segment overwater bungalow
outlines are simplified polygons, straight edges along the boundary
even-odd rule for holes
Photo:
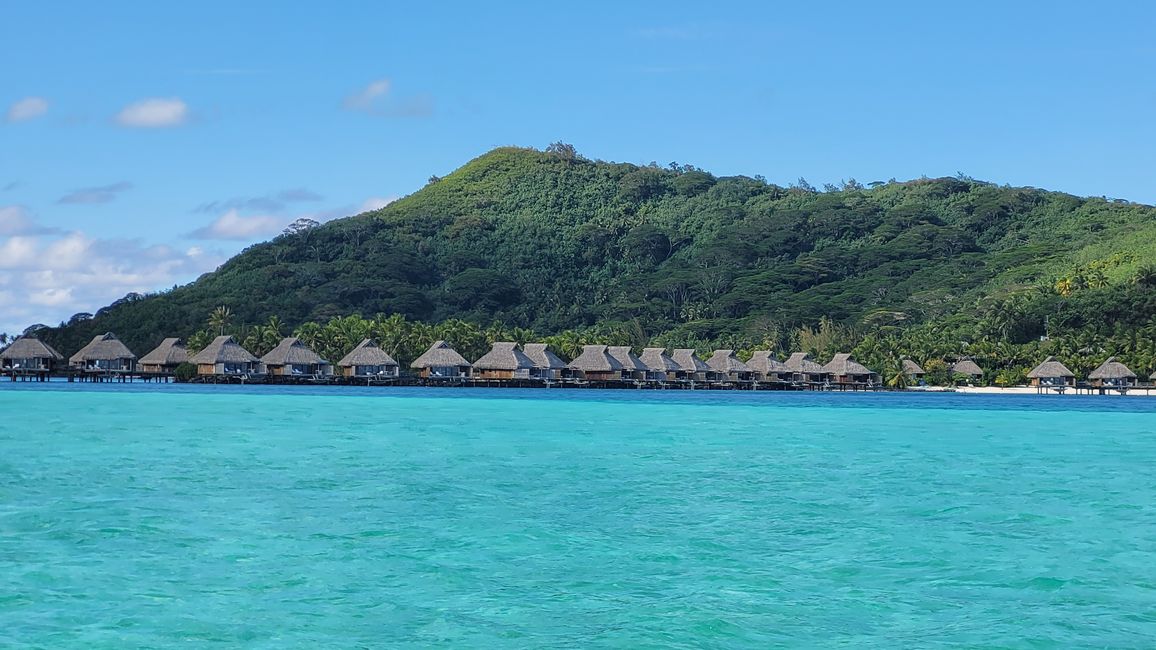
[[[420,378],[436,380],[462,380],[469,376],[471,364],[443,340],[439,340],[434,342],[428,350],[411,363],[411,368],[418,370]]]
[[[634,354],[631,346],[609,346],[608,353],[622,365],[624,378],[633,379],[639,381],[646,381],[652,379],[650,368],[642,360],[639,356]]]
[[[1032,386],[1041,387],[1070,387],[1075,385],[1075,374],[1053,356],[1049,356],[1046,360],[1029,372],[1028,377]]]
[[[581,354],[568,365],[577,378],[589,381],[621,381],[624,377],[624,370],[622,364],[610,354],[607,345],[584,345]]]
[[[282,339],[278,345],[262,357],[260,361],[264,365],[266,374],[276,377],[327,377],[332,375],[332,365],[296,337],[287,337]]]
[[[963,375],[967,377],[970,382],[977,382],[983,379],[983,371],[971,358],[966,358],[958,361],[951,365],[949,369],[951,375]]]
[[[19,337],[0,353],[0,366],[5,374],[41,375],[43,376],[55,370],[64,359],[63,355],[46,343],[34,336],[29,335]]]
[[[699,358],[693,349],[674,349],[672,358],[680,367],[676,377],[680,380],[697,382],[710,381],[716,381],[719,377],[718,373],[709,366],[706,362]]]
[[[217,337],[205,348],[190,358],[189,362],[197,365],[197,375],[204,377],[210,376],[223,377],[244,377],[263,374],[259,359],[239,345],[232,336],[224,335]]]
[[[802,352],[797,352],[792,354],[784,363],[784,367],[790,374],[791,381],[798,383],[823,383],[826,378],[822,366],[810,358],[809,354]]]
[[[726,349],[720,349],[715,351],[706,362],[713,371],[719,374],[721,380],[733,382],[750,382],[753,378],[753,369],[739,359],[734,350]]]
[[[1112,357],[1110,357],[1088,375],[1091,385],[1096,388],[1124,388],[1137,386],[1137,375],[1125,365]]]
[[[570,371],[566,363],[560,358],[544,343],[528,343],[523,346],[523,351],[531,360],[534,365],[531,370],[531,377],[545,381],[556,381],[570,376]]]
[[[909,358],[905,357],[901,361],[902,371],[909,381],[918,382],[922,381],[924,379],[926,372],[919,364]]]
[[[188,351],[180,338],[165,338],[159,346],[142,357],[138,361],[138,366],[141,372],[153,374],[170,374],[174,372],[177,366],[188,361]]]
[[[357,346],[338,362],[339,372],[343,377],[369,380],[374,379],[397,379],[399,375],[399,364],[373,340],[368,338],[361,341]]]
[[[472,368],[472,377],[480,379],[497,380],[530,379],[535,362],[520,350],[516,342],[494,342],[490,351],[474,362]]]
[[[649,378],[653,381],[665,382],[678,380],[678,374],[682,367],[667,354],[665,348],[644,348],[640,360],[650,369]]]
[[[879,375],[854,360],[849,353],[836,353],[832,360],[822,367],[823,373],[829,377],[834,383],[867,386],[878,383]]]
[[[68,360],[71,368],[88,372],[131,373],[135,369],[137,356],[126,347],[113,333],[109,332],[95,337]]]
[[[746,365],[751,368],[755,380],[761,382],[787,382],[791,380],[791,374],[783,363],[774,358],[771,351],[762,350],[753,352],[751,358]]]

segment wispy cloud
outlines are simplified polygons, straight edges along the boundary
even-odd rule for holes
[[[77,189],[58,199],[57,204],[100,204],[112,202],[120,194],[132,188],[133,184],[123,181],[109,185]]]
[[[20,187],[20,181],[12,181],[7,183],[3,186],[2,191],[6,191],[5,192],[14,190]]]
[[[247,197],[236,197],[228,199],[210,201],[200,204],[192,210],[196,213],[219,213],[224,211],[233,210],[267,212],[279,212],[285,209],[289,203],[312,202],[324,199],[320,194],[304,188],[290,188],[266,195]]]
[[[257,69],[239,68],[206,68],[204,69],[192,69],[184,71],[187,74],[193,75],[216,76],[240,76],[260,74],[265,72]]]
[[[286,219],[268,215],[243,216],[235,209],[231,209],[206,226],[197,229],[189,233],[187,237],[192,239],[209,240],[254,240],[263,238],[275,233],[285,226]]]
[[[638,29],[635,33],[640,37],[645,39],[660,40],[693,40],[705,37],[706,33],[699,26],[655,26]]]
[[[33,96],[20,99],[13,103],[6,112],[5,118],[7,122],[11,123],[29,120],[42,116],[47,113],[49,106],[48,100],[42,97],[37,97]]]
[[[646,74],[676,74],[693,73],[710,72],[714,70],[712,67],[699,64],[691,64],[687,65],[672,65],[640,66],[633,69],[638,72]]]
[[[189,110],[187,105],[182,99],[175,98],[152,98],[139,101],[127,106],[116,115],[116,122],[123,126],[133,128],[163,128],[184,125],[189,120]]]
[[[400,98],[391,97],[392,82],[388,79],[383,78],[371,82],[363,88],[347,96],[342,102],[342,106],[345,110],[361,112],[379,117],[413,118],[427,117],[433,114],[434,108],[433,97],[424,94]]]
[[[0,237],[6,237],[51,234],[59,231],[52,228],[42,226],[35,222],[25,207],[18,205],[10,205],[8,206],[0,206]]]
[[[394,196],[389,197],[371,197],[365,200],[358,209],[357,213],[362,213],[380,209],[396,201],[398,197]]]
[[[356,110],[367,111],[371,109],[376,101],[386,96],[389,92],[391,88],[391,80],[382,78],[371,82],[366,86],[360,90],[347,96],[343,102],[343,107],[349,110]]]

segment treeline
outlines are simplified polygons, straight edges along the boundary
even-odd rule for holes
[[[824,363],[838,352],[851,352],[856,359],[882,375],[892,386],[903,386],[902,359],[909,358],[924,366],[929,384],[950,384],[949,363],[968,357],[976,361],[985,372],[984,383],[1010,386],[1026,383],[1028,371],[1048,356],[1056,356],[1082,378],[1111,355],[1145,377],[1156,369],[1156,325],[1106,336],[1092,333],[1061,335],[1048,340],[1017,344],[987,339],[968,341],[957,339],[950,330],[934,326],[863,331],[823,318],[816,327],[787,328],[770,320],[744,334],[702,339],[671,331],[651,338],[639,322],[613,323],[543,335],[527,328],[509,327],[496,322],[486,326],[456,319],[434,324],[412,321],[398,314],[368,318],[357,315],[333,318],[324,323],[309,322],[290,330],[278,316],[256,325],[234,324],[231,309],[218,306],[201,329],[188,339],[189,350],[199,350],[221,333],[233,335],[247,350],[261,357],[286,336],[296,336],[329,361],[337,362],[364,338],[373,338],[405,368],[436,340],[445,340],[472,362],[487,352],[494,341],[545,342],[567,361],[577,356],[585,344],[628,345],[640,354],[643,347],[692,348],[705,358],[715,349],[735,349],[745,362],[755,350],[772,350],[783,360],[793,351],[805,351]]]

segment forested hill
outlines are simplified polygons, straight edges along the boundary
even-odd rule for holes
[[[276,315],[288,328],[351,314],[396,314],[427,322],[455,319],[530,328],[543,335],[603,323],[629,323],[650,338],[703,340],[815,323],[823,316],[863,331],[930,323],[965,336],[1025,342],[1042,334],[1046,316],[1054,332],[1142,327],[1156,315],[1156,209],[1130,203],[986,183],[963,177],[845,184],[816,191],[804,181],[782,188],[757,177],[718,177],[690,166],[642,166],[586,160],[564,145],[547,150],[504,148],[492,151],[388,207],[254,245],[194,283],[159,295],[135,296],[42,334],[67,353],[98,332],[113,331],[141,354],[167,336],[187,336],[204,327],[210,310],[227,305],[235,323],[259,324]]]

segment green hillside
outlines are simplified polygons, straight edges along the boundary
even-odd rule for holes
[[[903,339],[926,331],[943,340],[1018,344],[1036,340],[1048,327],[1054,336],[1104,337],[1150,332],[1156,311],[1156,209],[1149,206],[954,178],[845,184],[818,192],[804,182],[785,189],[757,177],[718,177],[688,166],[642,166],[586,160],[564,145],[545,151],[510,148],[496,149],[385,208],[252,246],[195,283],[160,294],[128,297],[94,315],[42,333],[68,352],[95,333],[111,330],[143,354],[165,336],[189,336],[204,328],[208,313],[219,305],[230,308],[234,325],[261,324],[276,316],[284,331],[353,314],[400,314],[410,321],[439,322],[451,319],[532,329],[538,336],[599,326],[631,332],[634,340],[799,344],[799,330],[829,318],[828,331],[846,330],[857,345],[867,336]]]

